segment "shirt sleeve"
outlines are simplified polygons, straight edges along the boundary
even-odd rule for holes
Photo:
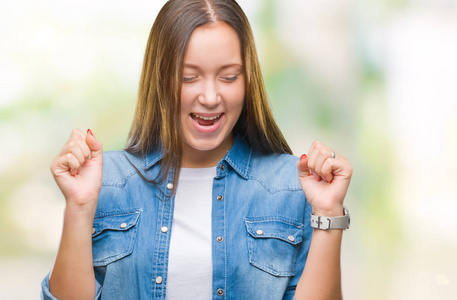
[[[41,299],[44,300],[58,300],[58,299],[54,297],[51,293],[49,289],[49,280],[51,272],[49,272],[43,280],[41,286]],[[96,293],[95,300],[97,300],[101,299],[101,295],[102,287],[98,281],[96,279]]]

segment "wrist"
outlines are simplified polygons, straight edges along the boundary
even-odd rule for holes
[[[342,204],[340,205],[336,205],[333,207],[326,209],[321,208],[317,207],[312,207],[312,211],[314,215],[319,216],[325,216],[330,217],[339,216],[343,216],[344,214],[344,208]]]
[[[67,205],[65,208],[64,217],[64,221],[77,222],[87,222],[91,224],[93,223],[93,220],[95,215],[96,209],[96,205],[76,206],[78,205]]]

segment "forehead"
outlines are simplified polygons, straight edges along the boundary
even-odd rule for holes
[[[189,64],[197,66],[200,68],[207,68],[216,67],[220,65],[235,64],[242,64],[241,49],[239,38],[235,30],[230,26],[224,22],[218,22],[213,24],[199,27],[195,29],[191,36],[185,56],[185,64]]]

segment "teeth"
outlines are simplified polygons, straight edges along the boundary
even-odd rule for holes
[[[211,120],[215,120],[219,118],[220,116],[220,115],[212,117],[205,117],[195,114],[193,114],[194,116],[204,120],[209,120],[207,121]]]

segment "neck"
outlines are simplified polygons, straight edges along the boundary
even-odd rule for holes
[[[217,148],[210,150],[200,150],[184,145],[183,150],[183,157],[181,167],[188,168],[204,168],[216,166],[223,157],[225,156],[232,146],[234,141],[234,137],[230,134]]]

